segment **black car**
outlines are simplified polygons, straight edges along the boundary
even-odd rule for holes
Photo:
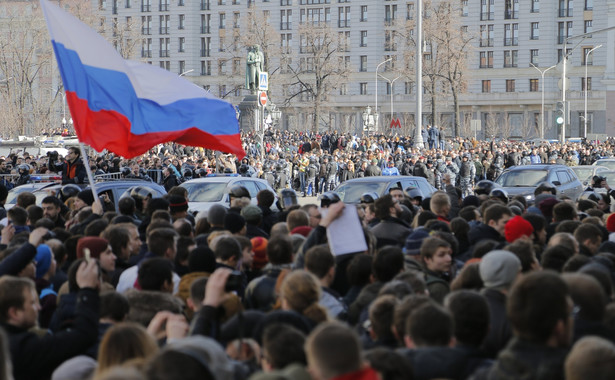
[[[352,179],[344,182],[337,187],[334,191],[338,193],[341,199],[344,203],[355,204],[360,202],[362,194],[374,192],[380,197],[388,193],[390,188],[394,187],[398,187],[405,190],[409,187],[414,187],[420,189],[424,197],[430,197],[437,189],[430,185],[425,178],[414,176],[372,176],[368,177]]]
[[[167,192],[162,186],[153,182],[135,179],[123,179],[121,180],[109,180],[95,183],[96,190],[99,195],[106,194],[114,204],[117,211],[119,199],[130,189],[137,186],[147,187],[152,191],[154,198],[164,196]],[[13,188],[9,192],[5,206],[6,210],[12,207],[16,204],[18,194],[27,191],[33,193],[36,197],[36,204],[40,206],[43,199],[49,195],[57,195],[63,185],[55,183],[42,182],[38,183],[27,184]],[[85,190],[91,188],[86,184],[77,185]]]
[[[511,198],[518,195],[523,195],[529,203],[534,200],[534,192],[536,188],[540,183],[545,182],[551,183],[556,187],[558,194],[565,195],[576,201],[583,191],[583,185],[574,172],[570,167],[558,164],[534,164],[528,165],[513,166],[505,170],[494,182],[506,190]]]

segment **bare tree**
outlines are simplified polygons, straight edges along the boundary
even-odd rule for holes
[[[471,42],[474,37],[463,28],[460,22],[461,7],[458,1],[449,0],[429,1],[424,1],[423,42],[423,66],[424,88],[428,96],[431,108],[431,121],[436,124],[439,119],[438,114],[438,107],[440,100],[452,97],[454,112],[454,135],[458,137],[460,124],[459,95],[468,89],[464,73],[467,66],[467,57],[471,50]],[[411,80],[415,77],[416,42],[414,32],[416,26],[415,17],[409,20],[399,21],[396,30],[399,46],[403,49],[400,53],[405,61],[405,66],[400,68],[404,76]]]
[[[344,50],[343,41],[339,40],[336,32],[326,22],[306,22],[299,27],[300,43],[299,59],[289,68],[290,76],[290,85],[297,90],[288,94],[285,104],[290,104],[299,100],[308,104],[311,109],[311,127],[316,132],[321,124],[327,125],[329,121],[328,108],[326,103],[334,90],[338,89],[341,84],[345,83],[350,73],[350,65],[339,52]]]
[[[141,25],[140,21],[131,18],[127,18],[126,22],[122,24],[116,18],[112,26],[111,35],[106,37],[124,59],[137,59],[138,48],[141,47],[145,38],[141,33],[140,29]]]

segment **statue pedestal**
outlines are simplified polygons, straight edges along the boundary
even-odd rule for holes
[[[240,128],[245,131],[248,130],[253,130],[258,131],[262,130],[262,108],[258,102],[258,94],[251,94],[246,96],[238,106],[240,113]]]

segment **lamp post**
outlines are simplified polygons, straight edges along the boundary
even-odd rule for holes
[[[534,68],[540,72],[541,76],[542,89],[541,110],[541,139],[544,139],[544,99],[545,91],[544,86],[545,88],[544,77],[545,73],[551,69],[556,68],[556,64],[544,70],[541,70],[536,66],[532,63],[529,64]]]
[[[189,69],[191,70],[188,70],[179,74],[179,77],[184,76],[184,75],[194,71],[194,69]]]
[[[379,75],[380,77],[384,79],[389,83],[390,89],[390,106],[391,122],[393,119],[393,84],[396,80],[400,78],[400,76],[397,77],[393,79],[392,80],[387,78],[382,75]]]
[[[378,128],[378,71],[381,65],[382,65],[392,60],[392,57],[391,57],[382,62],[377,65],[375,73],[375,114],[374,112],[375,124],[376,128]]]
[[[363,130],[368,132],[369,133],[374,125],[374,116],[371,111],[372,111],[371,107],[367,106],[363,112],[362,114],[363,126]]]
[[[588,91],[588,58],[590,53],[599,48],[603,46],[601,44],[597,46],[588,51],[585,56],[585,77],[584,100],[584,133],[583,137],[587,139],[587,113]]]

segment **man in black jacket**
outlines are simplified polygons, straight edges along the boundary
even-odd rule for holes
[[[84,183],[86,175],[86,170],[81,158],[79,148],[75,147],[69,147],[65,162],[59,165],[52,161],[52,156],[50,156],[48,164],[50,171],[62,172],[62,184],[67,184],[72,183],[79,184]]]
[[[7,331],[13,366],[13,375],[16,380],[25,379],[42,379],[49,378],[56,367],[68,359],[84,353],[89,347],[96,343],[98,335],[98,319],[99,297],[97,289],[99,285],[99,271],[97,263],[93,259],[90,263],[82,262],[77,272],[76,281],[80,288],[74,324],[72,329],[57,334],[40,337],[28,330],[36,325],[40,306],[34,283],[28,279],[5,276],[0,281],[0,325]]]

